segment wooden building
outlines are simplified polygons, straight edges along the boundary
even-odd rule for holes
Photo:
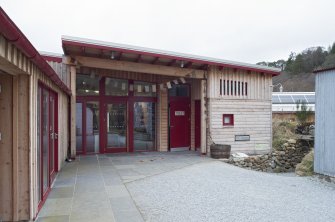
[[[315,71],[316,75],[316,84],[315,89],[316,93],[315,116],[315,140],[314,163],[314,172],[330,176],[335,176],[335,110],[335,91],[334,87],[335,77],[335,67],[328,69],[319,69]]]
[[[61,37],[64,56],[52,53],[39,53],[1,8],[0,15],[0,140],[0,218],[5,221],[14,221],[34,219],[49,192],[53,179],[68,157],[74,158],[78,155],[129,152],[195,150],[202,154],[209,154],[209,146],[212,142],[232,145],[232,152],[263,153],[270,151],[271,147],[272,123],[271,97],[272,89],[272,76],[278,75],[280,71],[273,68],[206,57],[93,40],[66,36]]]
[[[62,166],[67,155],[69,135],[66,129],[68,129],[69,115],[70,75],[58,75],[40,54],[36,50],[29,41],[0,7],[0,199],[0,221],[22,221],[34,218],[50,190],[52,182],[57,172]]]

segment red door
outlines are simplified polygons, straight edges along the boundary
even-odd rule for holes
[[[195,100],[195,113],[194,117],[195,125],[194,131],[195,130],[194,134],[195,136],[195,149],[197,150],[201,145],[201,117],[200,112],[201,114],[201,101],[199,100]]]
[[[170,150],[178,150],[178,149],[182,150],[187,149],[187,151],[190,147],[190,102],[189,98],[171,98],[170,96],[170,109],[169,113],[170,117]]]

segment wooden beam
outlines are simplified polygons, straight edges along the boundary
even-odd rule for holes
[[[116,60],[121,60],[123,54],[124,53],[120,52],[118,58],[117,56]]]
[[[70,128],[71,126],[70,133],[70,141],[71,157],[75,157],[76,153],[76,68],[75,66],[71,66],[70,69],[70,87],[71,91],[70,106]]]
[[[76,56],[75,58],[80,65],[93,68],[110,69],[124,71],[136,72],[152,74],[171,76],[184,77],[203,79],[205,71],[201,70],[189,69],[190,68],[169,67],[160,65],[156,65],[139,63],[123,61],[112,60],[88,57]]]
[[[142,55],[140,54],[139,54],[135,62],[137,62],[137,63],[141,61],[141,59]]]
[[[18,83],[18,76],[14,76],[16,77],[13,77],[13,120],[12,124],[13,128],[13,132],[12,136],[13,140],[13,158],[12,156],[13,163],[13,175],[12,179],[13,195],[12,200],[13,208],[13,221],[17,221],[18,219],[18,204],[19,200],[18,195],[19,197],[18,191],[19,193],[18,180],[18,164],[19,160],[18,159],[19,139],[19,135],[18,131],[19,127],[18,121],[19,105],[19,98],[18,92],[19,94]]]
[[[175,64],[177,61],[178,60],[174,59],[172,61],[167,64],[167,66],[171,66]]]
[[[159,61],[159,57],[155,57],[155,58],[151,63],[151,64],[155,64]]]
[[[193,63],[191,62],[189,62],[183,67],[187,68],[191,67]]]
[[[206,121],[207,117],[206,112],[207,114],[206,105],[206,99],[207,95],[206,90],[206,80],[201,80],[200,92],[201,94],[201,133],[201,153],[203,154],[207,154],[207,123]]]

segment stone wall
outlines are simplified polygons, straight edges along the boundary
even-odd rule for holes
[[[310,151],[312,146],[313,146],[313,142],[309,140],[303,139],[293,140],[295,139],[290,139],[285,143],[278,149],[264,155],[258,155],[241,158],[231,157],[228,161],[228,163],[241,167],[259,171],[268,172],[274,172],[278,173],[281,172],[293,172],[297,164],[301,162],[304,156]]]

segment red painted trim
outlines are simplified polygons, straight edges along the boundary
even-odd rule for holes
[[[99,86],[99,95],[95,96],[76,96],[76,103],[82,103],[83,110],[82,111],[82,136],[83,134],[82,143],[82,151],[76,153],[85,155],[89,153],[86,152],[86,139],[85,135],[86,127],[86,103],[90,101],[98,101],[100,110],[99,112],[100,118],[99,116],[100,132],[99,143],[100,147],[99,152],[102,153],[109,153],[130,152],[134,152],[133,135],[133,129],[134,121],[133,117],[134,113],[133,107],[135,102],[157,102],[157,97],[134,96],[134,91],[128,91],[128,96],[113,96],[105,95],[106,90],[105,87],[105,79],[109,76],[105,76],[100,79]],[[106,120],[107,104],[122,103],[127,104],[127,143],[126,147],[121,148],[117,148],[107,147],[107,125]],[[128,80],[128,85],[134,84],[135,80]]]
[[[50,78],[51,78],[56,85],[66,93],[71,96],[71,90],[64,84],[56,73],[52,68],[46,61],[38,52],[26,37],[21,31],[9,17],[0,6],[0,33],[2,33],[7,40],[11,42],[31,60],[38,68]]]
[[[62,57],[58,57],[49,55],[41,55],[46,61],[57,62],[58,63],[62,63]]]
[[[49,87],[42,82],[38,80],[38,90],[41,90],[40,110],[37,111],[37,115],[40,115],[40,145],[41,143],[40,150],[40,166],[36,166],[40,168],[40,178],[36,178],[40,184],[40,190],[41,200],[39,200],[37,211],[35,217],[36,218],[38,214],[45,202],[51,190],[51,185],[53,181],[56,176],[56,172],[58,171],[58,139],[54,141],[54,161],[53,159],[54,164],[53,171],[51,171],[51,167],[50,163],[51,153],[50,151],[52,146],[51,142],[50,133],[48,136],[49,141],[48,148],[48,160],[43,159],[43,137],[44,139],[43,130],[44,121],[43,114],[43,100],[45,99],[43,95],[43,90],[48,91],[48,102],[47,104],[49,113],[48,114],[48,129],[50,129],[50,121],[52,121],[50,113],[51,113],[50,106],[50,98],[53,97],[55,102],[54,105],[54,121],[55,119],[54,131],[58,133],[58,94]],[[43,161],[48,161],[48,173],[49,177],[47,190],[43,193]]]
[[[222,114],[222,122],[223,126],[234,126],[234,114]],[[230,123],[225,123],[224,120],[225,117],[229,117],[230,119]]]

